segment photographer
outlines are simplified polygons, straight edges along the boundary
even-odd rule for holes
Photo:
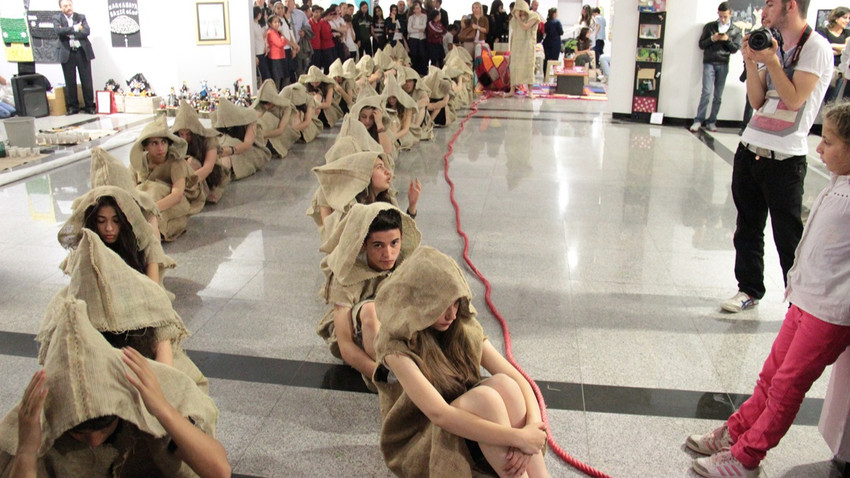
[[[744,131],[734,159],[732,182],[732,194],[738,213],[734,244],[736,251],[735,271],[739,291],[735,296],[721,304],[722,309],[734,313],[755,306],[764,295],[764,229],[769,212],[771,218],[774,240],[780,259],[784,279],[794,260],[795,252],[803,231],[801,216],[803,185],[806,172],[807,136],[831,77],[832,50],[827,41],[805,23],[809,0],[768,0],[762,13],[762,25],[779,33],[784,41],[782,45],[766,30],[756,30],[746,37],[742,49],[747,77],[747,97],[755,112]]]

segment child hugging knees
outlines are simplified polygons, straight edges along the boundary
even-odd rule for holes
[[[327,278],[321,293],[322,298],[332,306],[318,324],[317,332],[328,344],[332,354],[356,369],[363,375],[367,385],[372,389],[371,378],[375,368],[374,339],[380,327],[380,319],[375,312],[374,297],[380,285],[400,263],[418,247],[421,236],[413,220],[392,205],[385,203],[374,203],[369,205],[354,205],[329,238],[323,243],[321,250],[328,253],[320,265]]]

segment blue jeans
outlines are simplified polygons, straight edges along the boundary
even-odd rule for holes
[[[713,98],[711,112],[706,123],[711,124],[716,123],[718,112],[720,108],[722,96],[728,71],[728,64],[719,64],[703,63],[702,90],[697,115],[694,120],[695,123],[701,123],[705,122],[709,101],[713,93]]]

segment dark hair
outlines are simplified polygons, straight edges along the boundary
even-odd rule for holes
[[[398,230],[402,231],[402,218],[400,212],[395,209],[386,209],[379,212],[372,221],[368,229],[367,238],[373,233],[398,229]]]
[[[264,13],[264,9],[261,7],[255,5],[253,8],[253,18],[256,20],[259,14],[260,16],[258,20],[258,24],[261,26],[266,26],[266,21],[264,17],[265,16],[260,14]]]
[[[156,360],[156,348],[158,342],[154,327],[144,327],[142,328],[120,332],[101,331],[101,334],[113,348],[131,347],[137,350],[140,354],[149,359]]]
[[[392,107],[397,111],[398,117],[401,118],[403,117],[406,110],[402,103],[401,102],[398,98],[399,97],[392,96],[396,98],[396,105]],[[389,96],[387,99],[387,107],[389,107]]]
[[[343,20],[347,23],[351,23],[353,22],[353,18],[350,14],[346,14],[343,16]]]
[[[97,221],[97,214],[102,207],[109,206],[115,210],[120,228],[118,236],[115,242],[111,244],[106,244],[107,247],[119,255],[125,262],[129,266],[140,273],[145,274],[147,265],[145,261],[144,254],[138,248],[135,235],[132,226],[124,213],[118,205],[116,200],[111,196],[100,196],[95,203],[87,208],[84,214],[84,227],[98,234]]]
[[[831,11],[828,17],[828,26],[831,27],[836,24],[837,20],[849,13],[850,11],[847,7],[839,6]]]
[[[382,202],[391,203],[391,196],[389,190],[383,191],[379,193],[375,194],[372,189],[370,179],[370,184],[362,191],[355,196],[355,201],[360,204],[371,204],[377,202]],[[379,229],[372,231],[370,227],[370,232],[379,232],[383,230],[389,230],[387,229]],[[375,157],[379,159],[379,156]]]
[[[718,6],[718,11],[721,12],[725,12],[730,10],[730,8],[728,2],[724,1]]]
[[[823,116],[824,120],[829,120],[833,125],[839,140],[850,146],[850,101],[840,101],[835,103],[825,105]]]
[[[154,136],[144,139],[141,143],[142,147],[145,148],[152,139],[157,138],[161,138],[165,139],[170,147],[173,143],[174,142],[172,140],[166,136]]]
[[[397,15],[398,15],[398,9],[397,4],[390,4],[389,9],[389,15],[392,15],[393,10],[395,10]]]
[[[202,162],[206,155],[207,150],[206,145],[206,137],[190,132],[190,138],[187,142],[188,146],[186,154]]]
[[[596,7],[591,10],[592,13],[601,13],[601,10],[597,7]]]
[[[379,5],[375,5],[373,9],[372,15],[375,20],[383,18],[383,10],[381,6]],[[375,12],[380,11],[380,15]]]
[[[503,1],[501,0],[493,0],[492,4],[491,5],[490,11],[494,14],[498,12],[500,7],[504,7]]]
[[[435,9],[430,11],[429,10],[427,17],[429,21],[432,21],[441,14],[440,10]]]
[[[312,82],[308,82],[305,86],[309,93],[313,93],[320,92],[323,96],[327,94],[329,89],[333,89],[333,85],[329,83],[322,82],[317,86],[312,86]]]
[[[91,432],[103,430],[113,424],[119,417],[115,415],[107,415],[87,420],[77,425],[69,430],[71,432],[83,433],[84,432]]]
[[[557,8],[550,8],[547,13],[547,21],[553,19],[555,14],[557,13]]]
[[[299,112],[304,113],[306,114],[307,110],[307,105],[305,102],[304,104],[298,105],[295,106],[295,107]]]
[[[369,5],[370,4],[366,1],[361,1],[359,5],[359,8],[362,8],[364,5],[368,7]]]
[[[226,135],[234,138],[243,142],[249,125],[237,125],[239,126],[224,127],[220,127],[216,128],[216,130]]]
[[[324,10],[325,9],[318,5],[314,5],[311,10],[314,12],[319,11],[319,12],[324,11]]]
[[[584,22],[589,25],[591,21],[591,15],[592,17],[591,8],[589,5],[583,5],[581,9],[581,11],[580,22]]]
[[[588,27],[582,27],[577,38],[579,40],[584,40],[588,39],[589,29]]]

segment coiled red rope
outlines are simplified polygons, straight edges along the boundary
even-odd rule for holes
[[[478,105],[489,98],[490,94],[486,93],[470,105],[470,111],[460,123],[458,129],[452,137],[448,144],[448,149],[443,159],[445,167],[444,176],[450,187],[450,200],[455,211],[456,227],[458,233],[464,240],[463,258],[476,277],[481,281],[485,288],[485,300],[488,307],[500,324],[505,344],[505,354],[507,359],[529,383],[534,392],[540,407],[542,420],[550,432],[547,437],[548,444],[553,453],[574,468],[590,476],[600,478],[611,478],[610,476],[574,458],[558,445],[551,431],[545,402],[539,387],[531,377],[516,361],[512,352],[512,344],[507,322],[491,300],[491,284],[476,267],[469,256],[469,238],[462,228],[462,223],[460,217],[460,207],[455,198],[455,185],[449,174],[449,158],[453,153],[453,145],[465,127],[466,123],[478,112]]]

